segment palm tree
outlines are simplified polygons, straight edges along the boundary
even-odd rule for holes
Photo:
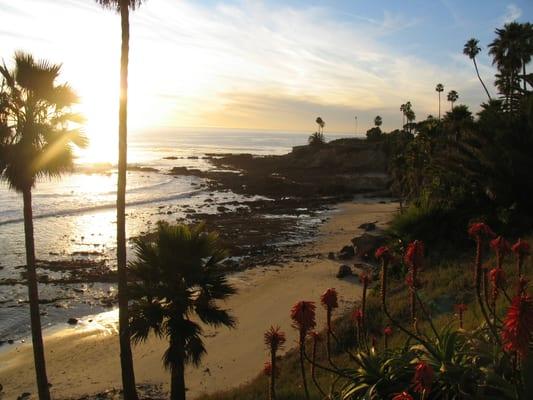
[[[459,97],[458,93],[454,90],[452,90],[448,93],[447,98],[447,99],[451,104],[451,109],[453,112],[453,107],[455,102],[457,101]]]
[[[478,70],[477,63],[475,58],[479,53],[482,49],[478,46],[479,42],[476,38],[472,38],[467,41],[465,45],[464,44],[463,54],[469,57],[473,61],[478,78],[482,85],[488,97],[490,102],[491,98],[487,88],[481,78]]]
[[[506,92],[502,93],[505,97],[506,103],[509,107],[511,112],[513,111],[512,102],[515,92],[519,88],[514,85],[516,78],[519,74],[521,68],[525,77],[526,65],[530,60],[533,55],[533,47],[532,43],[533,29],[530,24],[522,24],[515,22],[504,24],[503,28],[496,29],[496,38],[489,46],[489,54],[493,56],[493,62],[497,67],[504,80],[513,84],[504,85]],[[526,89],[524,76],[524,91]]]
[[[402,128],[405,124],[405,116],[406,108],[406,104],[401,104],[400,109],[400,110],[402,114]]]
[[[381,126],[383,121],[381,115],[380,117],[379,115],[375,117],[374,122],[374,123],[376,127],[380,127]]]
[[[143,0],[96,0],[96,2],[104,7],[113,9],[120,13],[121,19],[121,36],[122,40],[121,48],[120,83],[119,114],[119,135],[117,201],[117,262],[118,284],[119,320],[119,336],[123,391],[125,400],[137,400],[135,381],[128,323],[127,265],[126,254],[125,211],[126,202],[125,198],[126,186],[127,151],[127,117],[128,83],[129,41],[130,34],[129,29],[129,9],[134,10],[142,4]]]
[[[220,246],[217,234],[206,232],[204,225],[190,227],[183,225],[172,226],[160,221],[155,239],[147,241],[138,238],[135,242],[136,260],[129,263],[129,269],[134,280],[130,288],[132,301],[130,323],[133,343],[146,341],[151,331],[158,337],[166,337],[170,344],[163,357],[164,366],[171,370],[171,400],[185,400],[184,368],[187,363],[198,365],[206,351],[202,338],[202,327],[191,319],[194,314],[206,325],[234,327],[236,322],[227,311],[218,307],[215,301],[226,299],[237,291],[227,281],[225,274],[220,268],[220,262],[226,257],[226,253]]]
[[[323,131],[325,124],[324,120],[320,117],[317,117],[316,120],[316,122],[318,126],[318,131],[319,133],[323,133]]]
[[[62,65],[52,64],[45,60],[36,61],[29,53],[17,52],[14,57],[14,69],[9,70],[4,63],[0,68],[0,72],[3,78],[2,93],[0,156],[0,180],[6,181],[12,190],[22,194],[26,255],[28,292],[33,350],[39,400],[50,400],[49,386],[47,378],[39,308],[39,303],[32,210],[32,191],[38,179],[57,177],[73,168],[73,144],[83,148],[88,142],[79,128],[75,128],[76,124],[83,122],[81,116],[70,111],[70,107],[77,102],[77,97],[68,84],[56,84]]]
[[[440,83],[439,82],[436,86],[435,90],[438,92],[439,108],[439,121],[441,118],[441,92],[443,92],[444,88],[444,86]]]

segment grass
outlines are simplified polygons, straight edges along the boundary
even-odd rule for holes
[[[468,309],[464,316],[464,329],[477,327],[482,319],[478,304],[475,300],[472,285],[474,251],[472,246],[472,250],[454,261],[434,261],[420,273],[423,288],[418,292],[438,331],[449,325],[458,327],[458,319],[453,310],[456,303],[464,303],[468,305]],[[281,374],[276,383],[278,400],[304,399],[301,382],[297,351],[292,350],[280,359]],[[407,321],[409,317],[409,301],[408,292],[403,279],[403,268],[395,267],[391,272],[390,290],[387,299],[389,310],[397,320]],[[268,378],[259,374],[254,380],[237,388],[226,391],[200,397],[201,400],[252,400],[268,398]],[[376,337],[379,352],[383,347],[382,329],[388,324],[380,310],[379,287],[375,286],[370,290],[367,308],[369,334]],[[335,320],[334,329],[343,347],[350,348],[355,345],[355,335],[354,324],[351,320],[351,313],[346,313]],[[512,295],[516,283],[514,258],[508,255],[504,268],[508,283],[508,292]],[[353,365],[341,348],[337,348],[333,360],[336,365],[353,368]],[[403,334],[395,332],[389,340],[389,347],[404,346],[406,339]],[[333,377],[318,371],[318,375],[322,386],[327,393]],[[526,259],[524,271],[527,278],[533,279],[532,256]],[[507,307],[507,302],[502,294],[497,304],[498,314],[502,317]],[[311,380],[308,372],[308,381],[312,399],[322,399]],[[431,336],[428,321],[422,318],[418,326],[421,331]],[[484,264],[491,267],[496,263],[491,253]],[[319,356],[320,363],[326,364],[323,346]],[[525,239],[533,243],[533,236]],[[322,308],[317,312],[323,312]]]

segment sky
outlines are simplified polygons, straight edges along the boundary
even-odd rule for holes
[[[476,110],[485,97],[471,61],[462,54],[463,45],[471,36],[479,39],[483,52],[477,57],[480,73],[493,93],[494,70],[485,47],[494,39],[494,29],[514,20],[522,22],[533,20],[533,2],[529,0],[502,1],[498,0],[339,0],[321,1],[299,0],[243,0],[225,1],[203,0],[148,0],[131,15],[129,128],[132,136],[163,128],[211,127],[282,131],[313,132],[317,115],[326,121],[325,133],[354,133],[356,128],[361,133],[371,126],[376,115],[383,116],[383,129],[390,130],[401,126],[400,104],[411,101],[418,120],[438,113],[436,83],[444,83],[445,93],[454,88],[459,94],[459,101]],[[86,130],[96,154],[116,133],[118,100],[120,45],[120,17],[115,12],[103,9],[92,0],[0,0],[0,56],[9,66],[15,50],[22,50],[63,65],[60,81],[68,81],[81,97],[79,108],[87,118]],[[444,99],[442,109],[450,108]]]

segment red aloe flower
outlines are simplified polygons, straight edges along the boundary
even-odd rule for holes
[[[530,254],[530,247],[529,243],[524,241],[520,238],[512,247],[512,251],[516,254],[517,258],[516,264],[517,266],[517,272],[520,277],[522,274],[522,265],[525,258],[526,257]]]
[[[365,272],[362,272],[359,276],[359,282],[364,285],[368,285],[370,283],[371,279],[369,275]]]
[[[393,332],[392,328],[389,326],[388,326],[384,328],[383,332],[385,336],[391,336]]]
[[[358,308],[352,314],[352,318],[357,324],[359,327],[362,323],[363,315],[362,310]]]
[[[414,400],[414,398],[407,392],[406,391],[399,393],[395,394],[392,400]]]
[[[291,318],[294,322],[293,326],[300,331],[300,337],[302,341],[308,332],[316,326],[315,315],[315,303],[310,301],[300,301],[292,307],[290,314]]]
[[[467,310],[467,305],[463,303],[461,303],[455,305],[455,310],[459,317],[459,322],[460,328],[463,328],[463,320],[464,314]]]
[[[495,289],[499,289],[504,287],[505,283],[505,273],[503,269],[498,267],[490,270],[489,274],[489,278],[492,284],[494,290]]]
[[[328,288],[321,296],[321,302],[324,307],[330,312],[335,308],[338,308],[338,299],[336,290],[333,288]]]
[[[285,333],[281,331],[279,326],[271,326],[269,330],[265,332],[264,337],[264,341],[266,345],[270,350],[274,355],[277,351],[277,350],[281,349],[286,341]]]
[[[509,243],[502,236],[498,236],[497,238],[490,241],[490,245],[492,249],[496,252],[497,260],[497,267],[501,267],[503,262],[504,256],[511,252],[511,247]]]
[[[263,371],[264,375],[268,376],[272,376],[273,367],[271,362],[265,362],[263,369]],[[276,377],[279,376],[280,372],[280,370],[278,366],[276,366],[275,369],[275,375]]]
[[[416,240],[408,244],[404,258],[405,263],[410,266],[416,268],[420,267],[423,261],[424,253],[424,242]]]
[[[418,393],[422,393],[425,391],[429,392],[431,390],[431,386],[434,378],[434,371],[432,367],[423,361],[418,363],[415,369],[415,373],[413,379],[413,383],[414,385],[413,390]]]
[[[381,259],[389,261],[392,257],[392,254],[390,250],[387,246],[382,246],[378,248],[375,253],[375,258],[379,260]]]
[[[513,244],[511,248],[514,253],[518,255],[521,255],[526,256],[530,254],[530,246],[528,242],[521,240],[523,239],[518,239],[518,241],[514,244]]]
[[[509,352],[516,351],[522,357],[526,357],[530,340],[533,332],[533,299],[528,295],[522,295],[514,297],[505,317],[501,334],[505,351]]]
[[[469,226],[468,233],[472,238],[476,240],[484,238],[495,237],[496,235],[487,224],[480,222],[475,222],[477,223],[473,223]]]

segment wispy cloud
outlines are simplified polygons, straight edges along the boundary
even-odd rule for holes
[[[512,22],[516,20],[522,16],[522,11],[519,7],[514,4],[511,3],[506,6],[506,10],[505,14],[501,17],[501,22],[503,26],[503,24]]]

